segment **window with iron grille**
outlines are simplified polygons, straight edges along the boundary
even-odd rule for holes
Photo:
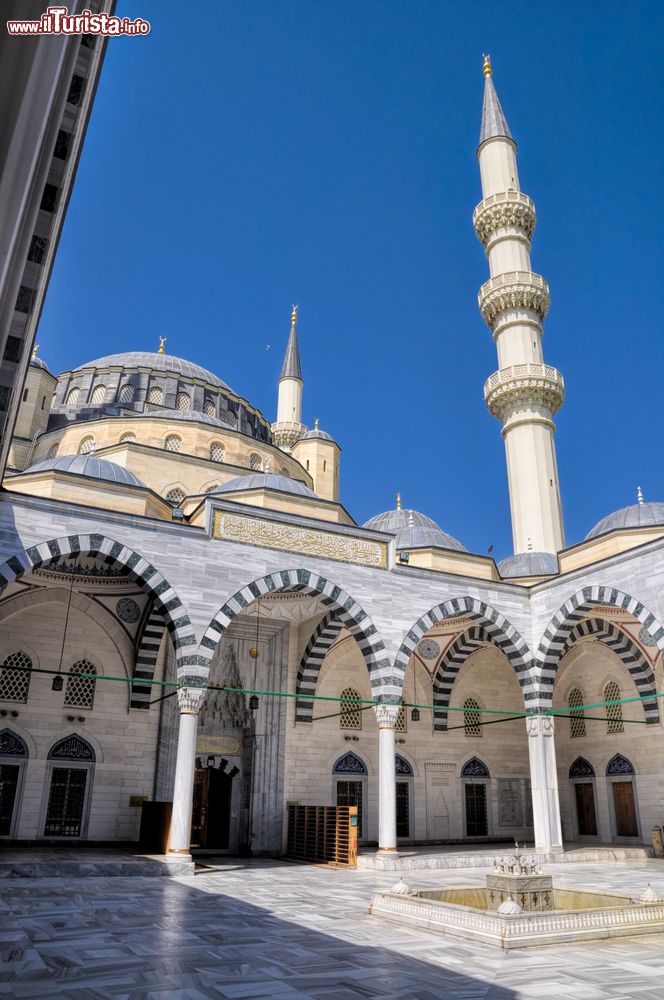
[[[88,772],[87,768],[63,768],[55,767],[52,772],[44,836],[70,836],[77,837],[81,835],[85,794]]]
[[[606,705],[607,725],[607,733],[620,733],[624,731],[622,704]],[[620,700],[621,694],[618,685],[615,681],[610,681],[605,685],[604,692],[604,701],[608,702]]]
[[[32,663],[31,659],[22,649],[8,655],[3,662],[0,668],[0,701],[27,702],[30,684]]]
[[[226,414],[224,419],[227,424],[232,427],[236,427],[238,422],[236,413],[229,409]]]
[[[172,452],[180,452],[181,448],[181,438],[176,435],[168,435],[165,440],[165,445],[164,443],[165,450]]]
[[[58,444],[53,444],[47,453],[47,459],[52,459],[56,457],[58,453]]]
[[[66,399],[66,405],[76,405],[78,401],[80,393],[80,387],[73,387],[69,392]]]
[[[400,706],[395,725],[395,733],[407,733],[407,719],[405,711],[404,706]]]
[[[88,436],[83,439],[80,444],[78,450],[78,454],[89,454],[95,451],[95,440],[93,436]]]
[[[260,471],[262,463],[261,458],[258,454],[254,453],[250,455],[250,468],[255,471]]]
[[[122,434],[120,438],[120,443],[127,443],[136,442],[137,440],[135,433],[131,432],[127,432]]]
[[[147,398],[147,402],[151,404],[163,404],[163,391],[159,386],[154,386],[149,389]]]
[[[480,707],[478,702],[474,698],[470,697],[465,700],[463,705],[464,711],[464,731],[466,736],[479,737],[483,734],[480,726],[481,718]]]
[[[94,389],[91,396],[90,401],[93,405],[102,403],[104,401],[106,394],[106,389],[105,385],[97,385]]]
[[[67,680],[64,705],[89,709],[93,709],[96,681],[95,677],[85,677],[79,675],[97,673],[95,666],[85,658],[73,664],[70,670],[70,675]]]
[[[177,487],[168,492],[166,495],[166,500],[174,506],[179,506],[182,502],[185,499],[186,495],[183,490]]]
[[[218,483],[216,483],[212,485],[207,487],[204,492],[206,493],[210,493],[215,491],[222,484]]]
[[[40,264],[42,263],[45,255],[48,242],[46,238],[33,235],[28,253],[28,260],[35,263]]]
[[[223,462],[225,453],[224,448],[222,444],[218,442],[213,442],[210,446],[210,460],[217,462]]]
[[[204,413],[209,416],[216,416],[216,408],[215,401],[209,398],[205,400],[204,407]]]
[[[134,397],[134,386],[130,383],[125,383],[120,389],[118,396],[118,401],[121,403],[129,403],[133,401]]]
[[[340,703],[340,728],[345,729],[361,729],[361,706],[359,703],[360,695],[355,689],[348,687],[341,691],[341,699],[350,699],[346,702],[342,700]]]
[[[178,392],[176,396],[176,409],[179,411],[187,411],[191,409],[191,399],[188,393],[184,392]]]
[[[586,732],[584,710],[579,708],[584,702],[583,695],[580,689],[576,688],[570,692],[568,700],[568,706],[571,712],[570,725],[570,737],[586,737]]]

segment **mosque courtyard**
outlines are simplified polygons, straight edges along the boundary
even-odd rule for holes
[[[277,860],[242,861],[229,858],[212,862],[186,877],[6,878],[0,889],[0,935],[3,974],[0,978],[0,996],[16,998],[70,997],[75,998],[260,998],[392,998],[396,1000],[546,1000],[660,1000],[664,995],[664,934],[507,952],[396,925],[369,915],[366,908],[374,891],[391,887],[396,879],[394,872],[306,867]],[[628,863],[545,865],[560,885],[640,894],[649,882],[659,895],[664,895],[664,861],[647,860]],[[489,868],[408,871],[405,876],[413,887],[480,885]]]

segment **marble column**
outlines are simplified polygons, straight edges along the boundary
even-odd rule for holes
[[[190,845],[194,778],[198,716],[205,692],[205,688],[192,688],[179,688],[178,695],[180,713],[170,836],[169,841],[169,854],[189,855]]]
[[[547,853],[563,851],[554,734],[554,717],[545,715],[534,715],[527,718],[528,745],[530,765],[533,818],[536,850]]]
[[[395,763],[395,727],[399,710],[399,705],[378,704],[374,707],[379,727],[379,852],[388,852],[395,856],[397,849],[396,822],[396,786]]]

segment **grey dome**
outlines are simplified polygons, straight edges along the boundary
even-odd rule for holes
[[[455,538],[442,530],[436,522],[419,512],[402,509],[394,509],[375,516],[365,523],[364,527],[390,533],[396,535],[396,548],[401,549],[435,547],[460,551],[467,551],[464,545]]]
[[[505,558],[498,563],[498,571],[503,579],[522,577],[531,577],[558,574],[558,562],[556,554],[530,551]]]
[[[658,502],[645,502],[634,504],[623,508],[608,515],[598,522],[586,536],[586,541],[616,529],[624,528],[647,527],[658,525],[664,525],[664,503]]]
[[[252,473],[232,480],[211,491],[212,494],[218,494],[257,489],[268,489],[291,494],[318,499],[317,495],[303,483],[286,476],[269,473]]]
[[[130,416],[140,418],[156,418],[183,421],[199,422],[229,430],[237,430],[237,428],[214,416],[208,415],[200,411],[189,410],[183,411],[163,408],[137,413],[131,413]],[[121,419],[126,419],[126,413]]]
[[[111,481],[131,486],[145,488],[145,484],[129,470],[113,462],[88,455],[65,455],[39,462],[27,468],[23,474],[52,470],[56,470],[89,477]]]
[[[32,357],[30,361],[30,366],[39,368],[51,373],[47,365],[41,358],[37,357]]]
[[[233,391],[228,385],[211,372],[198,365],[183,359],[171,355],[154,352],[127,352],[114,354],[93,360],[77,367],[76,372],[91,368],[100,369],[113,367],[132,368],[147,368],[160,373],[179,375],[184,378],[197,379],[217,387]]]
[[[306,432],[300,439],[301,440],[321,439],[322,440],[335,441],[330,434],[321,430],[317,428]]]

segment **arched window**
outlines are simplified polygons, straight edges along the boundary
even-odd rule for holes
[[[163,391],[160,387],[156,386],[151,386],[148,392],[147,402],[151,404],[160,405],[163,403]]]
[[[223,462],[225,454],[224,446],[219,442],[213,442],[210,446],[210,460],[217,462]]]
[[[570,779],[581,778],[594,777],[595,773],[594,769],[590,763],[583,757],[577,757],[570,767],[569,774]]]
[[[70,669],[70,675],[67,680],[64,705],[89,709],[93,708],[97,672],[95,666],[86,659],[81,659],[72,665]],[[96,675],[90,678],[79,675],[89,674]]]
[[[225,422],[230,426],[234,428],[237,426],[237,416],[234,411],[229,409],[226,414],[224,418]]]
[[[67,837],[79,837],[83,835],[86,815],[86,805],[89,800],[91,776],[95,761],[95,752],[89,744],[75,733],[55,743],[48,755],[51,776],[44,831],[44,836]]]
[[[568,699],[568,706],[571,712],[570,725],[570,737],[586,737],[586,732],[584,710],[579,708],[584,702],[583,695],[580,689],[574,688],[570,693]]]
[[[95,440],[93,436],[85,436],[81,441],[78,448],[78,454],[89,454],[95,452]]]
[[[363,761],[354,753],[348,752],[339,758],[335,763],[333,769],[333,774],[338,775],[367,775],[367,768]]]
[[[261,469],[262,463],[260,455],[253,453],[250,456],[249,462],[250,468],[254,471],[260,471]]]
[[[90,398],[90,402],[93,406],[101,403],[104,401],[106,394],[106,385],[97,385],[94,389]]]
[[[179,411],[189,411],[191,408],[191,398],[189,394],[182,391],[177,393],[176,398],[176,409]]]
[[[176,507],[182,503],[186,496],[183,490],[179,487],[175,487],[166,494],[167,501]]]
[[[634,775],[634,768],[630,760],[620,754],[615,754],[613,758],[609,761],[606,771],[607,776]]]
[[[464,730],[465,736],[482,737],[482,731],[480,723],[481,719],[479,703],[474,698],[470,697],[465,700],[463,705],[464,713]]]
[[[27,702],[31,677],[32,662],[28,654],[21,650],[17,650],[6,657],[0,668],[0,701]]]
[[[607,725],[607,733],[611,734],[620,733],[624,731],[622,704],[606,705]],[[618,685],[615,681],[610,681],[605,685],[603,694],[605,702],[618,701],[621,695]]]
[[[204,492],[206,493],[210,493],[215,491],[220,485],[219,483],[215,483],[210,486],[207,487]]]
[[[126,432],[121,435],[120,439],[120,443],[129,443],[136,442],[137,440],[136,434],[133,432]]]
[[[359,704],[360,696],[356,690],[350,687],[348,687],[341,691],[341,699],[348,699],[348,701],[340,701],[340,707],[339,724],[341,729],[350,729],[361,730],[361,705]]]
[[[205,415],[212,416],[214,417],[216,414],[216,405],[214,400],[210,398],[207,398],[204,403],[204,407],[203,411]]]
[[[395,725],[395,733],[405,733],[407,730],[407,722],[405,710],[403,705],[401,705],[398,713]]]
[[[19,811],[19,801],[22,784],[23,772],[26,766],[28,757],[28,750],[24,741],[16,734],[7,728],[0,732],[0,837],[9,837],[15,835],[15,829]]]
[[[80,392],[80,387],[73,387],[69,392],[66,398],[66,405],[72,406],[77,404],[79,398]]]
[[[134,399],[134,392],[135,394],[134,386],[130,383],[125,383],[120,389],[118,395],[118,403],[131,403]]]
[[[58,453],[58,443],[52,445],[48,451],[47,455],[47,459],[52,459],[56,457]]]
[[[165,440],[164,446],[165,450],[172,452],[181,452],[181,438],[177,435],[173,434],[167,436]]]
[[[461,776],[465,778],[467,777],[472,778],[478,777],[487,778],[490,776],[487,766],[478,757],[472,757],[464,766],[461,772]]]

